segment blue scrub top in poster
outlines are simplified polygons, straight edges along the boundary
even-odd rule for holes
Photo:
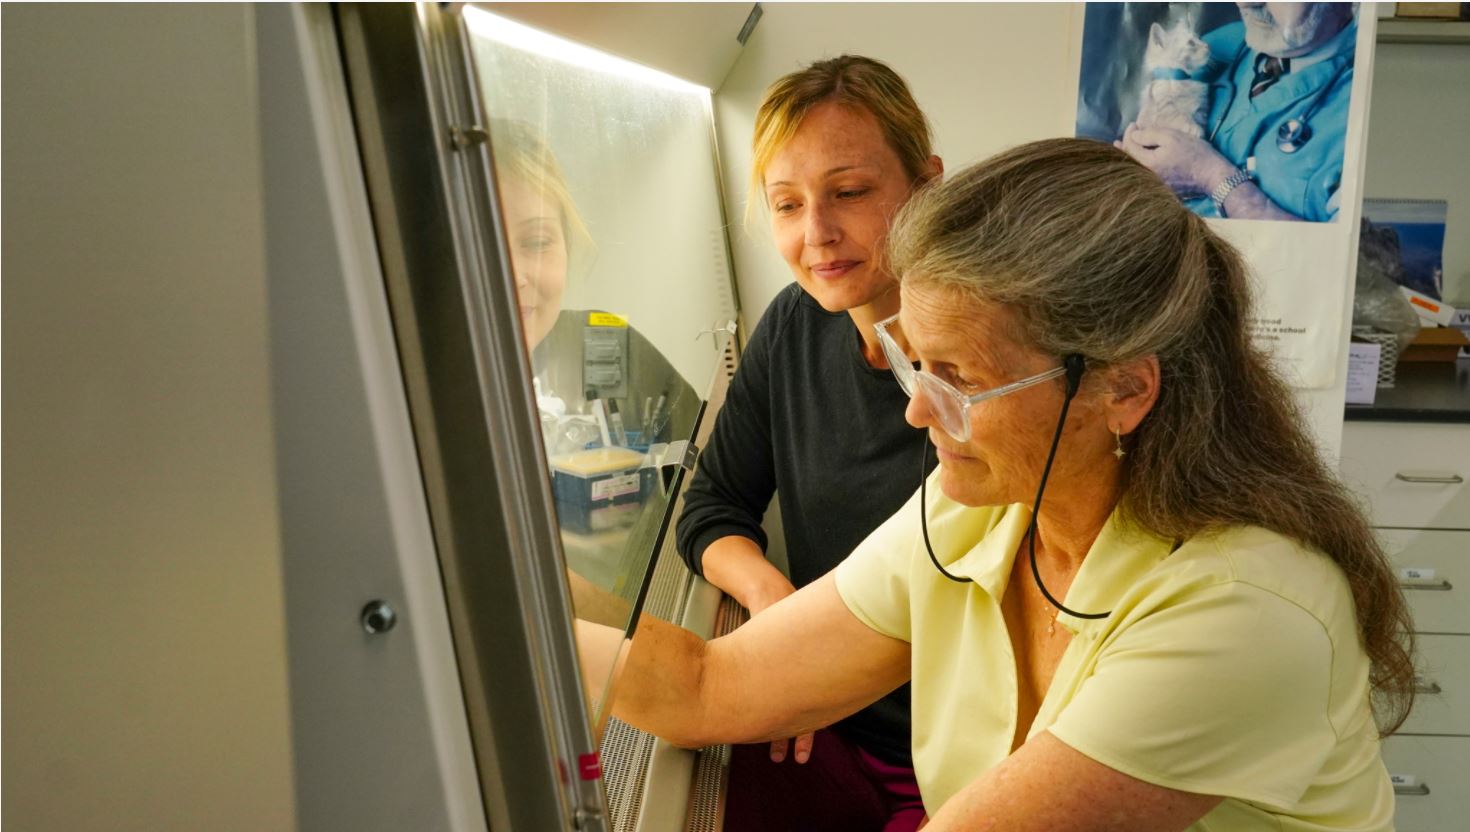
[[[1244,45],[1244,24],[1237,22],[1220,27],[1202,37],[1211,48],[1212,62],[1203,79],[1211,82],[1211,108],[1205,131],[1215,149],[1243,170],[1254,155],[1254,179],[1262,190],[1280,207],[1308,221],[1331,221],[1338,212],[1337,190],[1341,184],[1357,31],[1355,22],[1334,37],[1337,50],[1331,57],[1284,76],[1253,99],[1247,93],[1254,77],[1255,52]],[[1304,122],[1311,130],[1310,138],[1293,153],[1283,152],[1277,135],[1282,125],[1293,118]],[[1205,216],[1218,216],[1209,197],[1189,200],[1191,209]]]

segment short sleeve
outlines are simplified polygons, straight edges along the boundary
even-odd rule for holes
[[[836,569],[836,583],[839,594],[850,611],[869,628],[893,638],[911,642],[911,604],[910,585],[912,560],[918,533],[917,516],[919,495],[917,491],[902,507],[871,533]]]
[[[1100,651],[1096,667],[1048,730],[1059,740],[1097,762],[1146,782],[1187,792],[1233,798],[1285,810],[1301,798],[1337,742],[1328,711],[1334,649],[1325,629],[1315,617],[1284,598],[1246,583],[1232,582],[1200,589],[1122,625]]]

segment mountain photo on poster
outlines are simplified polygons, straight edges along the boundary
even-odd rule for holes
[[[1398,267],[1386,266],[1389,276],[1402,286],[1438,300],[1443,300],[1443,251],[1446,235],[1447,201],[1441,200],[1388,199],[1365,198],[1363,202],[1363,217],[1359,244],[1361,248],[1380,252]]]

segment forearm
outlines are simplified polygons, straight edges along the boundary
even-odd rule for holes
[[[613,716],[680,747],[697,748],[719,743],[752,742],[797,734],[793,727],[812,721],[815,728],[828,723],[805,713],[798,703],[789,703],[776,693],[773,685],[758,679],[766,663],[744,664],[748,671],[739,671],[741,648],[731,646],[731,635],[709,644],[691,632],[643,614],[641,618],[613,698]]]
[[[574,614],[580,620],[623,630],[629,622],[632,606],[628,600],[603,589],[574,570],[568,569],[567,574],[572,597]]]
[[[707,643],[692,632],[644,614],[640,618],[617,688],[612,710],[613,715],[636,727],[684,747],[701,747],[709,730],[703,715],[709,710],[703,699],[703,680]]]
[[[794,736],[831,723],[854,712],[906,681],[910,665],[909,644],[872,631],[848,610],[838,593],[830,573],[731,633],[707,644],[692,633],[644,615],[641,619],[613,702],[613,715],[685,748],[724,742],[748,742]]]
[[[755,541],[742,536],[730,535],[716,540],[705,549],[702,559],[703,572],[706,580],[732,597],[752,613],[759,612],[794,591],[793,585],[767,558]]]
[[[1302,221],[1302,218],[1280,207],[1253,181],[1246,181],[1230,191],[1223,202],[1226,216],[1230,218],[1287,221]]]
[[[681,747],[696,748],[719,743],[759,741],[794,735],[797,727],[820,727],[830,720],[804,713],[798,703],[783,701],[768,683],[748,684],[766,665],[757,663],[748,673],[735,670],[741,649],[732,647],[730,635],[711,645],[689,631],[644,615],[640,620],[613,702],[613,714],[626,722]]]
[[[1222,203],[1225,217],[1240,219],[1299,221],[1303,219],[1279,207],[1259,186],[1254,180],[1247,179],[1229,191]],[[1230,177],[1238,173],[1238,169],[1222,156],[1217,156],[1213,160],[1204,181],[1205,193],[1210,194]]]

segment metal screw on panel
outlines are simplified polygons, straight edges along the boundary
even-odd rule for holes
[[[457,127],[450,127],[450,140],[456,149],[463,150],[474,145],[486,143],[489,139],[489,132],[484,128],[479,126]]]
[[[362,610],[360,618],[364,630],[369,634],[378,634],[385,633],[393,629],[397,622],[397,614],[389,604],[382,600],[372,600]]]

